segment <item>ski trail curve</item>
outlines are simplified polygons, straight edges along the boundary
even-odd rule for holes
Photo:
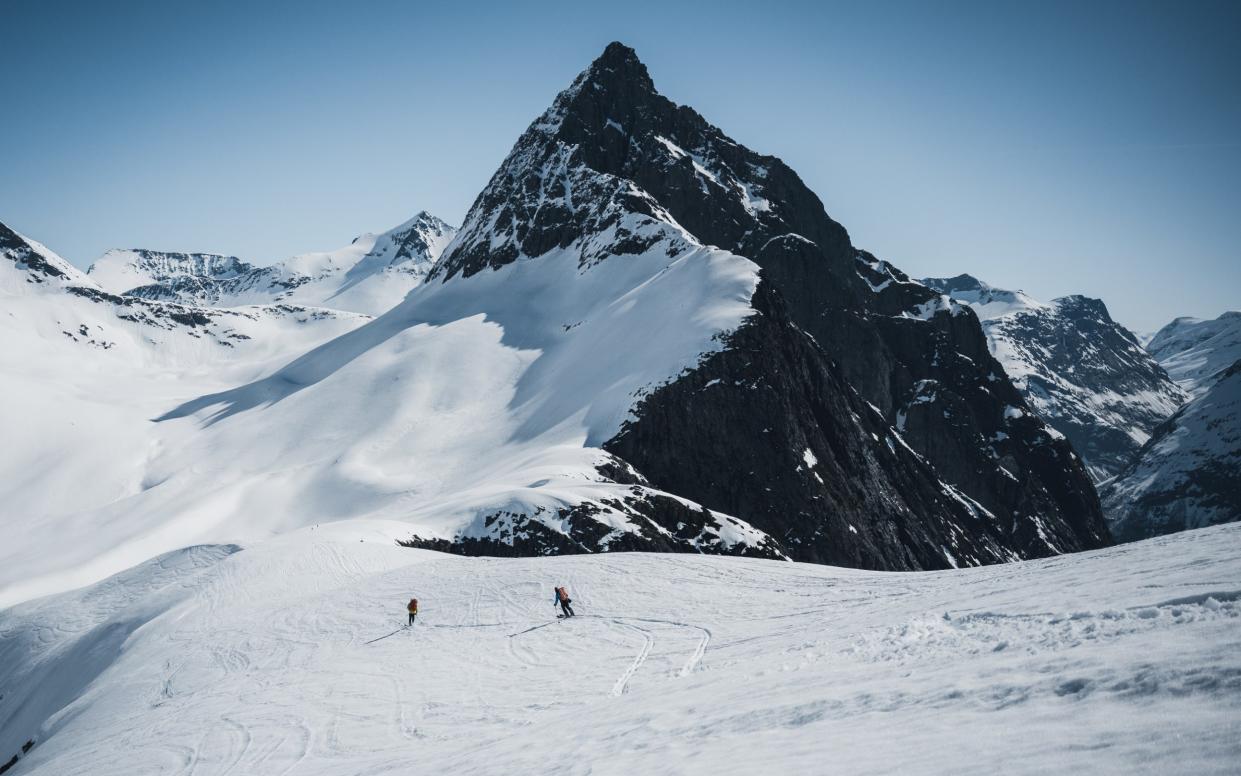
[[[629,625],[616,620],[612,620],[617,624],[639,632],[643,637],[644,643],[639,653],[631,664],[618,679],[611,691],[612,697],[619,697],[625,692],[628,682],[645,661],[651,650],[654,640],[650,632],[636,626]]]

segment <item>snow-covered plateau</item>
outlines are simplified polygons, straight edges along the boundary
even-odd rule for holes
[[[891,574],[758,559],[634,553],[520,559],[468,558],[395,546],[406,526],[373,520],[310,527],[250,546],[199,546],[168,553],[89,587],[15,606],[0,614],[0,752],[6,758],[34,742],[15,770],[23,776],[138,774],[259,774],[1004,773],[1235,774],[1241,754],[1241,525],[1232,524],[1079,554],[958,571]],[[566,584],[579,617],[556,620],[551,590]],[[421,602],[417,624],[404,630],[404,603],[413,595]]]

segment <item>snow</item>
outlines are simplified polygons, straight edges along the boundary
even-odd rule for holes
[[[1241,311],[1229,311],[1212,320],[1204,320],[1188,317],[1178,318],[1163,328],[1152,337],[1146,347],[1173,379],[1192,396],[1196,397],[1208,390],[1212,382],[1211,378],[1241,358]]]
[[[811,469],[818,464],[818,460],[809,447],[807,447],[803,452],[802,458],[806,466]]]
[[[0,424],[17,444],[0,453],[0,497],[14,511],[1,522],[8,540],[0,548],[0,606],[91,582],[164,552],[192,544],[245,543],[310,524],[362,516],[402,520],[423,538],[492,535],[484,517],[499,511],[535,516],[561,532],[557,510],[590,500],[596,503],[628,495],[629,487],[598,482],[599,445],[616,434],[638,397],[695,364],[748,316],[758,268],[746,259],[713,248],[694,247],[670,258],[661,242],[642,255],[618,256],[583,269],[577,250],[561,250],[474,275],[419,286],[397,307],[373,321],[344,320],[255,335],[249,343],[277,342],[265,357],[221,363],[220,347],[188,337],[171,363],[168,348],[132,347],[144,362],[129,366],[118,356],[94,367],[73,366],[77,350],[30,360],[63,334],[54,329],[43,339],[1,329],[0,387],[3,396],[35,398],[0,403]],[[616,531],[638,530],[622,514],[609,510],[598,516]]]
[[[954,316],[961,315],[965,307],[957,303],[946,295],[942,294],[915,307],[909,311],[901,311],[899,317],[923,321],[929,320],[941,312],[946,312]],[[887,287],[889,280],[877,285],[872,284],[872,290],[880,291]]]
[[[989,349],[1027,400],[1030,410],[1068,438],[1085,458],[1088,469],[1097,482],[1121,471],[1159,423],[1171,415],[1187,398],[1129,332],[1111,320],[1102,301],[1079,296],[1062,297],[1045,304],[1019,291],[1000,290],[967,275],[944,279],[927,278],[924,283],[975,309],[987,337]]]
[[[342,249],[298,255],[268,266],[258,267],[233,257],[209,254],[132,250],[110,250],[90,267],[87,275],[102,288],[117,294],[134,293],[164,300],[226,308],[244,305],[279,303],[326,307],[369,315],[380,315],[400,302],[410,290],[422,282],[455,233],[454,229],[430,214],[423,212],[385,233],[360,235]]]
[[[1235,773],[1241,676],[1241,525],[1228,525],[1088,553],[990,567],[928,573],[883,573],[738,558],[637,554],[520,559],[464,558],[393,546],[403,523],[350,521],[305,529],[244,547],[208,546],[177,550],[87,588],[9,608],[0,618],[0,752],[6,757],[35,741],[16,771],[24,776],[151,773],[282,773],[297,776],[400,773],[691,774],[758,773],[858,773]],[[567,585],[579,618],[555,620],[549,601],[554,585]],[[405,630],[403,605],[413,595],[421,602],[417,624]]]
[[[1241,416],[1241,360],[1206,385],[1204,389],[1161,426],[1126,469],[1100,489],[1101,498],[1113,517],[1113,532],[1124,538],[1141,537],[1153,533],[1199,527],[1238,519],[1241,505],[1236,495],[1235,485],[1241,472],[1241,432],[1236,419]]]

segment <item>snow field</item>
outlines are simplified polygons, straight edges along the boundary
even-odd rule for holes
[[[156,387],[114,365],[95,374],[44,360],[72,376],[73,402],[58,396],[34,416],[19,403],[0,404],[0,421],[24,413],[35,419],[63,415],[83,429],[46,440],[47,459],[71,455],[73,462],[31,468],[29,450],[38,449],[38,422],[31,426],[29,446],[0,457],[0,471],[16,472],[0,488],[25,507],[0,523],[21,532],[9,567],[0,562],[0,606],[92,582],[159,554],[192,544],[252,542],[308,525],[357,517],[402,520],[424,537],[489,536],[484,517],[502,509],[529,515],[541,508],[555,531],[559,508],[618,494],[623,487],[598,481],[599,445],[616,433],[643,391],[669,380],[721,345],[719,335],[741,324],[757,280],[753,262],[701,246],[670,258],[659,245],[642,255],[620,256],[583,271],[577,254],[566,250],[465,278],[421,286],[391,311],[284,362],[264,361],[261,374],[222,386],[220,376],[177,375]],[[115,397],[114,433],[99,433],[92,396]],[[0,388],[19,395],[24,371],[16,364],[0,373]],[[623,516],[603,517],[617,533],[635,529]],[[78,494],[64,503],[48,499],[48,493]],[[88,467],[109,460],[101,477]],[[89,541],[65,542],[64,537],[89,537]]]
[[[395,547],[404,523],[347,521],[298,531],[247,547],[203,547],[174,552],[85,589],[22,604],[0,613],[0,756],[37,740],[18,772],[24,774],[741,773],[1232,773],[1241,752],[1241,525],[1227,525],[1084,554],[952,572],[893,574],[737,558],[636,554],[520,559],[463,558]],[[555,620],[552,587],[567,584],[579,618]],[[413,629],[400,629],[409,596],[418,596],[422,610]]]

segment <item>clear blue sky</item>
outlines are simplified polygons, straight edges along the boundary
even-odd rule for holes
[[[457,223],[524,127],[614,38],[635,47],[663,93],[694,107],[740,142],[784,159],[814,188],[857,243],[916,276],[968,273],[1045,298],[1074,292],[1103,297],[1119,320],[1140,330],[1156,328],[1177,315],[1214,316],[1241,303],[1241,2],[1047,2],[785,3],[776,2],[342,3],[122,2],[65,3],[54,0],[0,0],[3,55],[0,67],[0,219],[84,267],[110,246],[222,252],[265,263],[300,252],[340,247],[360,232],[385,230],[424,208]]]

